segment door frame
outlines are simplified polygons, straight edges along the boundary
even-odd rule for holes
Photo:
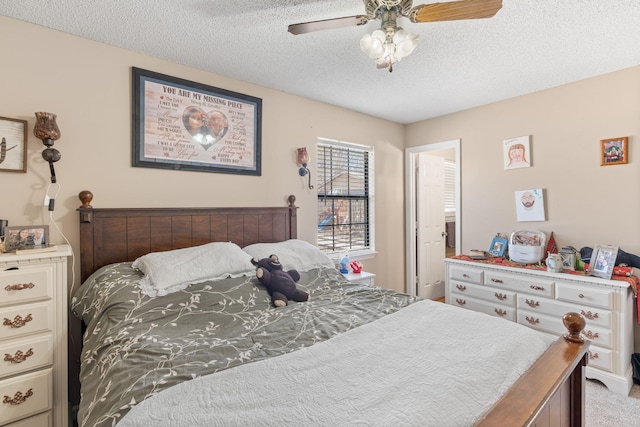
[[[405,224],[406,264],[406,269],[405,273],[406,281],[405,288],[407,293],[411,295],[417,295],[416,288],[417,267],[416,262],[417,249],[415,235],[417,218],[416,217],[416,201],[415,196],[416,186],[415,165],[416,157],[421,153],[431,151],[446,149],[455,149],[456,172],[455,177],[456,201],[456,223],[455,228],[456,238],[456,254],[459,254],[461,242],[461,208],[460,185],[460,151],[461,139],[442,142],[407,148],[405,150],[405,180],[406,220]]]

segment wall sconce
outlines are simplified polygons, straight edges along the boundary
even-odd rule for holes
[[[311,181],[310,171],[307,167],[309,160],[309,156],[306,147],[302,147],[297,149],[297,163],[301,166],[299,170],[299,175],[303,177],[306,175],[309,175],[309,181],[308,188],[312,190],[315,186],[311,185]]]
[[[56,177],[53,163],[59,161],[61,157],[60,152],[56,149],[52,148],[54,142],[60,138],[61,134],[56,122],[56,115],[52,113],[36,112],[36,123],[34,127],[34,134],[37,138],[42,140],[43,144],[47,147],[42,153],[42,157],[49,163],[51,175],[51,182],[56,184]]]

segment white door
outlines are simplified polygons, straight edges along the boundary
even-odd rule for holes
[[[446,255],[446,242],[444,201],[445,185],[444,158],[421,153],[417,160],[416,185],[416,223],[417,289],[418,296],[431,299],[444,297],[445,268],[443,260]]]

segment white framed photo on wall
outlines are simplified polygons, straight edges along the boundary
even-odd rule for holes
[[[503,140],[503,150],[504,168],[505,170],[510,169],[527,168],[531,166],[530,143],[530,136],[523,136],[520,137]]]
[[[515,197],[517,217],[517,222],[536,221],[545,221],[546,219],[545,215],[544,196],[543,189],[533,189],[529,190],[515,191]]]

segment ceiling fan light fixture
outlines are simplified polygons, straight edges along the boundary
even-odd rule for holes
[[[360,45],[363,52],[367,54],[370,58],[375,59],[378,66],[390,66],[412,53],[419,41],[419,36],[408,32],[403,29],[399,28],[389,28],[386,33],[380,29],[374,31],[371,35],[365,34],[360,41]]]
[[[375,59],[379,58],[383,55],[385,50],[384,46],[386,38],[384,32],[380,30],[375,30],[371,35],[365,34],[362,38],[360,42],[360,46],[362,51],[367,54],[370,58]]]

